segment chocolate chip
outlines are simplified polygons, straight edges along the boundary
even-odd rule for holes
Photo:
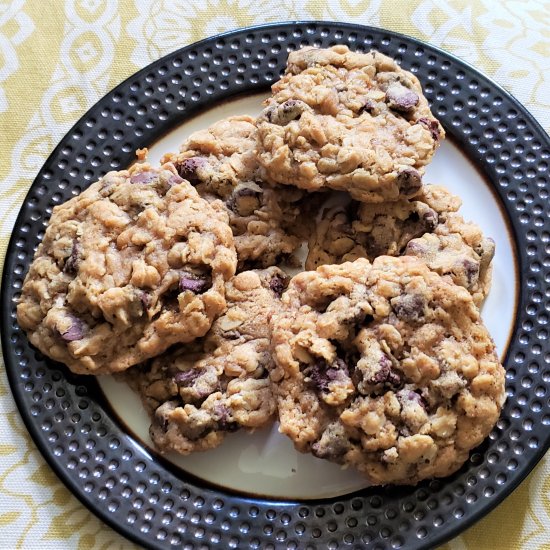
[[[77,239],[74,239],[70,256],[66,259],[65,264],[63,268],[63,272],[70,275],[76,275],[80,261],[81,248],[79,243]]]
[[[219,429],[229,432],[233,432],[238,430],[239,426],[237,423],[230,420],[230,410],[226,406],[221,404],[217,404],[214,408],[214,414],[216,415]]]
[[[290,99],[277,106],[270,107],[264,111],[264,115],[271,123],[283,126],[294,120],[299,119],[304,111],[308,109],[307,104],[302,101],[293,99]]]
[[[422,398],[420,394],[416,393],[415,391],[403,389],[396,393],[396,396],[402,405],[403,407],[408,403],[413,403],[419,405],[426,410],[427,409],[427,405],[423,398]]]
[[[185,180],[179,176],[180,175],[172,174],[169,179],[169,183],[171,186],[179,184],[183,182]]]
[[[341,359],[336,359],[330,366],[324,359],[319,359],[318,361],[304,370],[305,382],[312,386],[317,392],[324,392],[328,391],[329,383],[333,381],[345,381],[346,378],[349,378],[347,372],[347,364]]]
[[[191,369],[177,372],[173,377],[174,382],[179,386],[184,387],[188,387],[192,385],[195,380],[199,377],[201,373],[199,369],[195,369]]]
[[[379,370],[375,374],[368,382],[374,384],[384,383],[387,379],[391,370],[392,363],[386,355],[382,355],[382,356],[379,362]]]
[[[399,386],[402,382],[402,379],[400,374],[393,369],[391,369],[387,379],[386,384],[391,385],[389,386],[395,387]]]
[[[392,300],[392,307],[397,317],[401,320],[407,322],[418,322],[424,319],[424,312],[425,302],[423,297],[417,294],[404,294]]]
[[[391,360],[383,353],[379,361],[379,368],[370,379],[364,381],[365,383],[371,385],[383,384],[393,386],[398,386],[401,382],[401,375],[393,369]]]
[[[200,294],[204,292],[210,288],[212,284],[210,278],[205,277],[201,277],[191,273],[183,273],[180,277],[179,285],[180,291],[190,291],[196,294]]]
[[[367,99],[362,107],[359,109],[358,114],[362,114],[362,113],[366,112],[370,114],[375,110],[376,104],[373,100],[369,99]]]
[[[478,281],[479,275],[479,263],[467,258],[462,262],[467,281],[468,287],[469,287]]]
[[[143,171],[132,175],[130,178],[130,183],[135,184],[137,183],[142,184],[148,184],[158,178],[158,173],[151,171]]]
[[[297,118],[299,118],[304,109],[305,105],[302,101],[291,99],[284,102],[280,107],[280,108],[286,117],[291,120]]]
[[[354,236],[354,232],[351,223],[347,222],[342,222],[334,225],[334,228],[340,232],[342,234],[348,236]]]
[[[207,161],[201,157],[191,157],[175,163],[174,165],[180,176],[184,179],[188,181],[193,185],[197,185],[201,183],[202,180],[198,174],[198,170],[206,165]]]
[[[232,192],[231,196],[226,203],[227,207],[234,212],[242,216],[249,216],[260,207],[260,197],[263,191],[257,184],[251,182],[250,184],[241,184]]]
[[[180,290],[184,291],[188,290],[196,294],[200,293],[205,290],[206,285],[206,281],[198,279],[193,279],[183,275],[180,279]]]
[[[389,107],[400,112],[410,112],[415,108],[419,101],[419,97],[416,93],[398,82],[391,83],[386,91],[385,99]]]
[[[429,209],[423,214],[422,218],[424,222],[427,231],[433,231],[438,224],[438,213],[431,209]]]
[[[288,283],[288,279],[283,278],[279,275],[274,275],[269,283],[270,289],[280,298]]]
[[[158,407],[155,411],[153,418],[153,422],[150,431],[150,432],[153,437],[154,429],[156,427],[160,428],[165,433],[167,429],[169,424],[169,417],[172,412],[178,407],[178,403],[175,401],[168,401]]]
[[[324,360],[320,360],[320,361],[305,369],[304,374],[306,377],[306,381],[318,391],[325,391],[328,387],[329,378],[326,376],[327,364]]]
[[[59,332],[62,339],[68,342],[76,341],[82,339],[86,330],[86,324],[80,319],[72,314],[68,314],[67,317],[70,319],[71,323],[67,329],[62,332]]]
[[[411,196],[418,192],[421,187],[421,176],[419,172],[414,168],[408,167],[400,171],[397,175],[397,183],[400,190],[401,194],[407,196]]]
[[[418,119],[417,123],[419,123],[426,127],[429,130],[434,141],[438,141],[440,138],[440,130],[439,123],[435,120],[423,117]]]
[[[341,459],[350,448],[350,442],[342,425],[336,422],[329,425],[325,430],[319,440],[312,445],[312,454],[317,457],[334,461]]]
[[[343,457],[349,448],[349,445],[344,440],[334,440],[331,442],[325,443],[317,442],[312,445],[312,453],[316,458],[325,459],[333,461],[337,461]]]
[[[407,251],[408,244],[414,239],[420,237],[427,232],[432,232],[437,226],[439,221],[438,214],[433,210],[423,203],[419,202],[411,204],[416,204],[416,208],[403,223],[402,231],[397,241],[397,250],[399,255],[407,252],[412,253],[416,246],[416,242],[411,245],[411,251]]]
[[[405,254],[408,255],[423,255],[427,252],[426,248],[418,238],[417,240],[413,240],[409,241],[406,247]]]

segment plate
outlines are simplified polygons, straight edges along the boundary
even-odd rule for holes
[[[175,453],[164,455],[168,460],[183,470],[217,486],[251,495],[268,495],[275,498],[307,500],[339,496],[363,489],[367,483],[351,469],[343,470],[336,464],[296,452],[289,438],[279,434],[275,424],[271,429],[258,430],[251,435],[240,432],[227,435],[223,445],[206,453],[197,453],[184,457]],[[431,183],[445,182],[446,187],[463,198],[462,214],[468,219],[480,220],[484,234],[495,237],[497,251],[493,260],[493,282],[490,294],[483,307],[483,318],[495,340],[498,351],[502,355],[506,348],[515,316],[516,300],[504,300],[505,296],[515,297],[517,286],[514,243],[507,226],[505,213],[499,209],[491,192],[490,184],[462,152],[457,144],[448,138],[441,145],[426,172],[424,180]],[[206,110],[184,122],[155,142],[150,149],[148,157],[155,164],[166,151],[176,151],[181,143],[193,132],[226,117],[245,113],[255,116],[261,111],[263,99],[268,98],[268,92],[231,98]],[[99,377],[100,386],[114,412],[126,426],[126,430],[155,453],[148,431],[150,423],[137,395],[125,384],[117,381],[111,376]]]
[[[5,261],[2,285],[2,346],[12,392],[31,436],[55,472],[82,502],[108,524],[133,541],[150,548],[170,547],[277,548],[325,547],[420,548],[436,546],[459,533],[492,509],[521,482],[550,446],[550,356],[547,342],[550,301],[550,232],[545,216],[548,193],[549,138],[529,113],[505,91],[469,65],[434,47],[405,36],[378,29],[340,23],[294,22],[249,28],[213,37],[172,53],[135,74],[99,101],[65,136],[41,169],[26,198],[15,225]],[[411,488],[372,488],[338,487],[325,494],[288,497],[231,487],[215,485],[203,469],[192,473],[153,452],[123,420],[125,411],[110,404],[108,387],[92,378],[76,376],[60,365],[47,360],[29,344],[16,322],[15,306],[24,277],[54,206],[77,194],[109,170],[123,168],[132,162],[135,149],[155,142],[212,106],[222,107],[241,94],[265,93],[284,68],[287,52],[304,45],[328,46],[339,42],[364,51],[375,48],[391,56],[420,78],[435,115],[440,119],[452,141],[437,153],[431,175],[445,185],[452,159],[465,155],[453,172],[454,190],[468,197],[466,208],[498,242],[497,256],[505,263],[495,269],[495,286],[483,313],[492,320],[507,373],[507,402],[497,426],[460,471],[446,479],[425,482]]]

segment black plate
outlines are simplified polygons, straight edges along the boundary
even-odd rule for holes
[[[550,289],[549,228],[545,218],[548,202],[549,137],[516,99],[467,64],[428,44],[380,29],[338,23],[304,22],[260,26],[220,35],[182,49],[151,64],[106,95],[70,130],[43,166],[29,191],[15,225],[4,267],[2,291],[2,345],[12,391],[29,432],[54,471],[87,507],[125,536],[145,546],[156,548],[171,546],[236,548],[361,547],[409,549],[439,545],[481,518],[514,489],[542,457],[550,444],[550,361],[547,331]],[[70,198],[112,168],[126,167],[134,158],[134,150],[156,139],[194,113],[238,93],[262,91],[282,74],[287,52],[303,45],[328,46],[337,43],[364,50],[375,48],[399,60],[405,68],[417,74],[436,115],[470,158],[485,172],[503,206],[515,234],[519,257],[521,290],[515,327],[506,357],[508,402],[494,431],[459,472],[447,479],[423,483],[413,488],[368,489],[351,495],[319,501],[285,502],[256,499],[217,490],[173,471],[130,437],[116,421],[93,378],[73,375],[60,365],[48,361],[30,345],[16,322],[15,307],[24,276],[54,206]]]

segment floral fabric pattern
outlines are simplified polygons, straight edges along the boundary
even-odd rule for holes
[[[330,20],[379,26],[425,40],[449,51],[482,70],[519,99],[548,131],[550,127],[550,2],[539,0],[494,0],[454,1],[418,0],[196,0],[70,0],[49,3],[39,0],[0,0],[0,135],[3,161],[0,165],[0,266],[3,262],[13,224],[29,187],[50,152],[77,119],[115,85],[157,58],[195,41],[242,26],[288,20]],[[136,547],[104,524],[80,504],[51,471],[29,437],[18,413],[3,368],[0,373],[0,527],[3,533],[0,547],[53,549],[124,549]],[[541,549],[550,547],[550,457],[546,458],[509,498],[483,520],[443,547],[447,550],[508,549]]]

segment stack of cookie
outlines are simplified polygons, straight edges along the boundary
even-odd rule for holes
[[[259,428],[279,418],[281,432],[289,436],[300,451],[356,468],[373,484],[406,483],[448,475],[460,467],[497,421],[504,399],[504,375],[491,338],[481,321],[479,308],[489,290],[494,243],[459,215],[460,200],[441,187],[422,184],[422,175],[445,132],[430,111],[417,79],[381,53],[355,54],[342,45],[326,49],[305,48],[290,54],[286,71],[257,120],[245,115],[224,120],[188,138],[177,153],[165,154],[159,167],[141,162],[124,171],[110,173],[66,204],[56,207],[24,283],[17,311],[19,322],[36,348],[81,374],[119,373],[140,394],[151,419],[150,436],[159,450],[185,454],[218,446],[228,431]],[[296,266],[307,243],[306,271],[290,278],[281,267]]]

